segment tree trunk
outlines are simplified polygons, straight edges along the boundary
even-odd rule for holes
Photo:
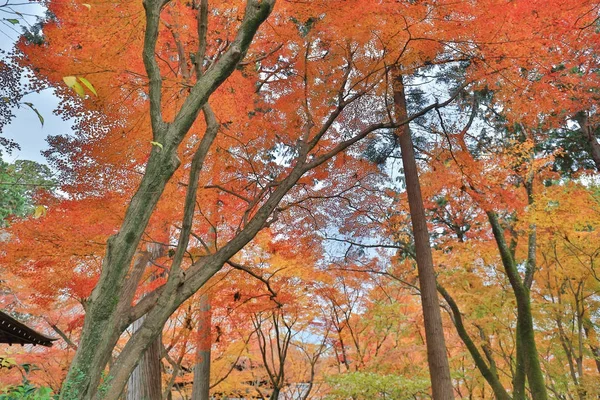
[[[456,329],[461,339],[470,353],[477,367],[492,389],[497,400],[511,400],[511,398],[501,383],[498,376],[487,364],[463,324],[462,316],[456,303],[449,293],[440,285],[438,285],[438,290],[450,307],[454,318],[453,318]]]
[[[425,213],[422,198],[410,129],[408,124],[405,124],[398,133],[402,156],[409,205],[414,237],[419,280],[426,337],[427,355],[433,395],[433,400],[444,400],[453,399],[454,395],[446,349],[440,308],[436,286],[436,280]],[[399,121],[408,120],[408,115],[402,77],[397,69],[394,69],[393,84],[395,110]]]
[[[194,368],[194,372],[192,396],[192,400],[209,400],[210,396],[210,375],[211,353],[211,347],[212,343],[211,338],[211,306],[210,299],[208,294],[204,294],[200,297],[199,312],[199,317],[197,331],[197,343],[196,364]]]
[[[159,335],[145,352],[137,366],[130,377],[127,386],[127,391],[126,400],[162,400],[161,373],[161,363],[162,335]],[[160,258],[165,252],[165,246],[158,244],[151,243],[146,246],[150,259],[153,260]],[[136,332],[141,326],[145,317],[143,317],[133,322],[132,327],[132,332]],[[156,274],[153,274],[150,279],[153,280],[157,278]],[[152,264],[148,261],[147,267]],[[166,238],[164,242],[169,241]],[[168,234],[164,236],[168,237]]]
[[[280,391],[280,389],[279,387],[275,387],[272,392],[271,397],[270,395],[270,400],[278,400]]]
[[[525,400],[526,398],[525,394],[526,374],[526,368],[522,341],[520,333],[520,328],[518,323],[517,325],[515,335],[515,348],[516,358],[515,373],[513,377],[513,396],[514,400]]]
[[[161,153],[154,148],[147,166],[147,171],[127,210],[121,230],[108,240],[106,254],[103,261],[101,276],[90,298],[79,346],[61,390],[61,399],[76,400],[92,398],[96,395],[103,371],[123,330],[123,319],[132,302],[135,289],[127,291],[128,287],[125,283],[130,264],[134,256],[136,249],[154,208],[167,182],[179,164],[178,160],[165,152]]]
[[[128,381],[126,400],[162,400],[161,383],[161,378],[160,353],[162,342],[160,335],[150,346],[144,354],[138,365],[134,370]],[[135,332],[142,324],[144,318],[140,318],[132,324],[132,330]]]
[[[589,146],[589,152],[592,159],[596,167],[597,171],[600,171],[600,144],[594,133],[594,129],[589,122],[588,116],[586,111],[582,111],[578,113],[572,118],[580,124],[580,129],[585,139]]]
[[[119,232],[108,240],[100,278],[90,298],[79,346],[62,387],[60,398],[64,400],[86,400],[95,398],[99,390],[109,398],[114,399],[119,397],[140,356],[159,334],[166,320],[184,298],[188,298],[192,293],[176,296],[173,289],[167,285],[168,293],[153,310],[132,339],[139,338],[124,348],[125,356],[121,355],[111,370],[106,382],[102,382],[102,375],[120,336],[128,324],[132,301],[138,281],[127,276],[133,259],[144,231],[168,181],[180,164],[177,154],[178,147],[212,94],[232,72],[246,53],[258,28],[272,11],[275,0],[247,0],[244,18],[234,40],[213,67],[196,82],[173,121],[168,124],[162,119],[162,79],[156,58],[156,45],[159,35],[160,15],[164,2],[155,0],[144,0],[146,22],[144,38],[143,60],[149,80],[150,117],[154,140],[160,142],[161,146],[153,146],[141,182],[128,206]],[[204,275],[195,279],[203,282]]]
[[[547,394],[544,377],[541,368],[537,348],[535,341],[534,332],[529,295],[529,290],[519,292],[517,301],[518,321],[519,328],[517,332],[521,341],[523,353],[529,386],[533,400],[547,400]]]
[[[530,296],[529,289],[520,278],[516,263],[504,237],[504,232],[499,222],[496,214],[492,211],[487,211],[488,218],[499,250],[504,268],[514,293],[517,305],[517,329],[516,333],[517,349],[517,366],[516,377],[525,372],[533,400],[546,400],[548,397],[544,377],[542,372],[535,340],[533,321],[531,310]],[[524,398],[524,393],[518,397],[516,392],[514,398]],[[515,385],[515,392],[517,388]]]

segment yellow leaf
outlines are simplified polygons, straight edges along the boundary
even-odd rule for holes
[[[16,365],[16,362],[14,358],[2,357],[0,357],[0,370],[1,368],[5,368],[9,369]]]
[[[70,89],[71,88],[77,83],[77,78],[74,76],[65,76],[64,75],[63,80],[67,85]]]
[[[46,215],[46,209],[44,206],[40,205],[38,206],[36,206],[34,211],[33,218],[37,219],[41,217]]]
[[[161,143],[153,141],[150,141],[151,144],[160,148],[161,149],[163,149],[163,145]]]
[[[86,3],[82,3],[82,5],[86,7],[87,8],[89,9],[87,10],[91,10],[91,5]]]

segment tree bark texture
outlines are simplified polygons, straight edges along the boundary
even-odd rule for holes
[[[436,278],[433,264],[430,241],[422,198],[417,168],[409,125],[405,124],[400,129],[398,133],[402,156],[406,186],[415,244],[419,280],[426,337],[427,356],[434,400],[447,400],[455,398],[451,379],[437,290]],[[399,121],[407,120],[408,116],[403,81],[399,71],[395,68],[393,79],[394,101],[396,114]]]
[[[194,368],[194,372],[192,396],[192,400],[209,400],[210,392],[210,375],[211,353],[212,340],[211,339],[211,319],[212,315],[211,310],[211,302],[208,294],[203,294],[200,298],[199,311],[199,315],[197,331],[197,342],[196,363]]]
[[[160,334],[145,352],[140,361],[132,373],[127,384],[127,389],[126,400],[162,400],[161,373],[161,359],[162,337]],[[161,257],[166,250],[165,246],[159,244],[151,243],[146,246],[150,259],[155,260]],[[134,334],[141,326],[145,317],[141,317],[130,326]],[[154,280],[157,276],[153,274],[150,279]],[[165,243],[168,240],[168,233],[166,237]],[[147,266],[151,265],[150,261]]]
[[[126,400],[162,400],[161,383],[161,367],[160,362],[161,356],[160,354],[162,342],[160,335],[150,346],[143,355],[139,363],[131,375],[128,382]],[[142,324],[144,316],[132,323],[132,329],[134,333]]]
[[[533,319],[532,315],[529,289],[524,283],[519,274],[515,260],[505,240],[503,230],[495,212],[487,211],[488,216],[497,245],[499,249],[503,265],[514,293],[517,305],[517,327],[516,331],[517,353],[517,365],[515,373],[515,388],[513,398],[516,400],[525,399],[525,393],[521,391],[522,382],[516,382],[519,376],[526,375],[533,400],[546,400],[548,397],[535,340]]]
[[[168,180],[179,164],[176,158],[159,153],[154,148],[147,167],[147,171],[136,193],[130,203],[121,230],[108,240],[101,276],[90,298],[79,346],[60,394],[62,399],[76,400],[93,398],[96,394],[101,380],[101,376],[122,331],[122,317],[133,299],[134,292],[124,293],[125,279],[138,244],[152,212]]]
[[[573,119],[578,122],[582,134],[585,140],[589,146],[589,152],[592,159],[596,167],[597,171],[600,171],[600,144],[594,132],[594,128],[589,122],[588,115],[586,111],[581,111],[575,115]]]

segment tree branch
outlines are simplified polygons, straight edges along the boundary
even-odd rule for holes
[[[162,78],[158,64],[155,57],[156,46],[158,37],[161,10],[167,1],[161,0],[145,0],[143,3],[145,9],[146,19],[146,25],[143,49],[143,60],[146,72],[149,79],[149,92],[151,121],[154,141],[158,141],[162,140],[162,135],[166,125],[162,117],[161,101],[162,99]]]

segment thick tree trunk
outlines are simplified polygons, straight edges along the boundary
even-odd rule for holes
[[[128,208],[121,230],[108,240],[106,253],[99,281],[90,298],[88,308],[79,346],[61,390],[61,399],[78,400],[91,398],[95,396],[102,373],[123,330],[123,319],[130,306],[135,290],[128,290],[125,279],[139,242],[154,208],[167,182],[179,164],[176,157],[154,149],[149,160],[146,173]]]
[[[161,383],[160,354],[162,342],[160,335],[150,346],[144,354],[138,365],[134,370],[128,381],[126,400],[162,400]],[[135,332],[142,324],[144,318],[141,318],[132,324],[132,330]]]
[[[200,298],[199,311],[199,315],[197,331],[197,343],[196,364],[194,368],[194,372],[192,396],[192,400],[209,400],[210,394],[210,380],[211,348],[212,344],[211,335],[211,306],[210,299],[208,294],[203,294]]]
[[[127,389],[126,400],[162,400],[161,373],[161,362],[162,337],[160,334],[152,343],[142,357],[138,365],[134,370],[127,384]],[[151,243],[146,246],[150,259],[155,260],[161,257],[166,251],[165,246],[159,244]],[[143,317],[133,322],[131,326],[132,332],[136,332],[141,326],[145,317]],[[157,278],[156,274],[153,274],[150,279],[153,280]],[[163,242],[168,242],[168,234]],[[152,264],[148,261],[147,267]]]
[[[425,213],[422,198],[410,129],[408,124],[405,124],[398,133],[402,156],[404,171],[415,244],[418,271],[425,328],[428,362],[434,400],[444,400],[453,399],[454,395],[446,349],[440,308],[436,286],[436,280]],[[402,77],[396,69],[393,79],[395,111],[399,121],[408,120],[408,115]]]
[[[533,322],[531,311],[531,307],[528,290],[518,293],[517,305],[518,319],[517,323],[520,328],[516,330],[522,345],[521,349],[523,353],[529,386],[533,400],[547,400],[547,392],[537,350],[537,346],[535,342]]]
[[[583,111],[576,114],[573,118],[580,125],[580,129],[584,138],[587,142],[589,146],[589,152],[592,159],[596,167],[597,171],[600,171],[600,144],[594,133],[594,128],[589,122],[587,112]]]
[[[169,279],[162,288],[158,297],[153,299],[153,304],[140,330],[133,335],[122,350],[112,366],[110,372],[108,390],[105,396],[106,400],[117,400],[120,394],[141,355],[158,335],[167,320],[178,307],[195,293],[232,257],[252,239],[264,225],[268,218],[284,196],[297,182],[306,171],[304,161],[300,161],[274,191],[267,201],[263,204],[241,232],[233,239],[214,253],[205,257],[187,269],[187,279],[181,282],[182,274],[170,274]],[[143,298],[140,303],[145,302]]]

